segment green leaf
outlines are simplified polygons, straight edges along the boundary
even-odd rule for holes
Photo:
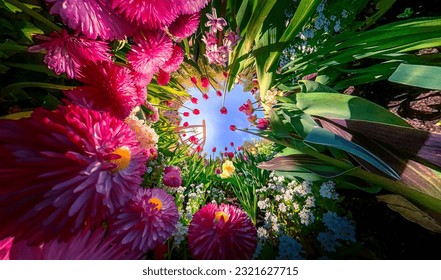
[[[441,67],[433,66],[420,65],[400,64],[393,74],[389,77],[389,81],[402,84],[424,88],[431,89],[441,90],[441,80],[437,77],[441,77]]]
[[[390,194],[386,195],[377,196],[378,201],[387,203],[387,206],[394,211],[398,212],[400,214],[405,218],[410,221],[416,223],[425,228],[432,231],[437,233],[441,233],[441,223],[435,219],[426,212],[422,210],[418,207],[403,197],[399,195]]]
[[[20,30],[21,32],[24,36],[26,38],[31,42],[33,42],[33,35],[40,34],[44,34],[44,30],[43,32],[42,30],[31,23],[27,21],[22,21],[20,24]]]
[[[304,142],[309,143],[322,145],[331,147],[343,150],[362,159],[366,161],[375,167],[379,170],[393,178],[398,180],[400,177],[395,170],[394,170],[383,161],[379,158],[362,147],[324,129],[319,127],[315,127],[311,132],[304,140]]]
[[[407,127],[411,126],[402,119],[380,106],[374,103],[359,97],[341,94],[331,93],[298,93],[296,96],[296,104],[299,109],[310,115],[331,118],[347,119],[373,121],[373,122],[386,123]]]
[[[331,88],[325,85],[315,81],[305,80],[299,80],[298,83],[300,86],[302,93],[322,92],[325,92],[338,93],[338,92]]]

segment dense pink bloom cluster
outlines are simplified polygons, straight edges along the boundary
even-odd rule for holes
[[[203,207],[195,213],[188,229],[188,242],[191,254],[194,259],[250,259],[254,253],[257,245],[257,231],[251,220],[244,211],[234,206],[224,204],[218,205],[210,203]]]
[[[163,183],[165,186],[173,188],[176,188],[180,187],[182,183],[181,172],[180,168],[175,166],[167,166],[164,170]]]
[[[235,32],[230,30],[225,36],[224,32],[224,28],[228,25],[225,19],[217,16],[217,11],[213,7],[212,14],[206,14],[208,20],[204,25],[209,28],[209,31],[203,36],[202,40],[206,45],[206,52],[205,56],[207,57],[209,63],[225,66],[228,61],[229,55],[232,51],[234,47],[240,39],[240,36]]]

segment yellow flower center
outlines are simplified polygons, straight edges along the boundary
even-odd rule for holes
[[[112,160],[110,161],[117,165],[116,171],[120,171],[125,169],[126,168],[130,165],[131,155],[130,150],[126,147],[122,147],[118,148],[112,153],[120,156],[120,158]]]
[[[162,209],[162,203],[160,199],[153,197],[149,199],[148,202],[149,203],[155,204],[155,206],[156,204],[155,209],[159,211],[160,210]]]
[[[227,222],[229,218],[229,215],[226,213],[222,211],[217,211],[215,214],[215,221],[218,222],[219,222],[222,217],[225,223],[226,222]]]

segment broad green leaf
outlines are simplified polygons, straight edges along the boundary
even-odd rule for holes
[[[405,218],[410,221],[416,223],[425,228],[432,231],[437,233],[441,233],[441,222],[435,219],[426,212],[422,210],[414,204],[409,201],[403,197],[399,195],[390,194],[388,195],[381,195],[376,197],[378,201],[387,203],[387,206],[394,211],[398,212],[400,214]]]
[[[31,23],[27,21],[23,21],[19,23],[20,27],[20,30],[24,37],[28,39],[31,42],[33,42],[33,35],[40,34],[44,34],[44,31],[37,27]]]
[[[420,65],[400,64],[395,71],[389,78],[388,80],[392,82],[430,89],[441,90],[441,80],[436,77],[441,77],[441,67],[433,66]]]
[[[326,92],[337,93],[337,91],[327,86],[315,81],[305,80],[299,80],[298,82],[300,86],[302,93],[321,92]]]
[[[375,167],[379,170],[393,178],[398,180],[400,177],[395,170],[394,170],[389,166],[382,160],[375,155],[368,151],[362,147],[324,129],[316,126],[304,140],[304,142],[309,143],[322,145],[331,147],[343,150],[362,159],[366,161]]]
[[[341,94],[331,93],[299,93],[295,95],[296,97],[296,103],[297,107],[309,115],[330,118],[361,120],[392,124],[407,127],[411,127],[404,120],[378,105],[374,103],[359,97]]]

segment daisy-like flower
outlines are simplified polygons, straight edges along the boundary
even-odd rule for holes
[[[186,4],[182,6],[181,9],[182,14],[193,14],[200,11],[204,8],[205,8],[208,3],[212,1],[210,0],[186,0],[185,3]]]
[[[85,84],[74,89],[65,91],[65,95],[75,104],[91,109],[104,112],[109,112],[114,116],[121,119],[125,119],[136,106],[140,105],[145,98],[146,91],[137,87],[133,80],[133,77],[129,68],[117,65],[112,62],[101,61],[96,63],[90,63],[81,68],[77,79]]]
[[[109,227],[110,235],[116,235],[120,237],[122,244],[130,244],[132,250],[146,251],[154,248],[168,239],[175,230],[179,216],[177,207],[172,196],[162,189],[144,189],[140,188],[135,196],[128,202],[127,206],[123,207],[118,215],[109,220]]]
[[[85,35],[91,39],[101,38],[103,40],[123,39],[127,36],[131,36],[135,30],[132,24],[112,10],[107,0],[46,0],[47,3],[51,3],[50,13],[59,15],[62,19],[64,24],[68,25],[72,29]]]
[[[132,0],[128,1],[122,0],[110,0],[112,8],[118,13],[122,15],[131,22],[135,23],[139,26],[145,26],[151,29],[159,29],[172,23],[176,19],[184,1],[178,0],[162,1],[164,0],[151,0],[147,1],[141,0]]]
[[[52,240],[48,242],[33,246],[27,244],[25,240],[14,242],[11,248],[10,258],[14,260],[126,260],[133,260],[140,259],[143,252],[138,250],[131,250],[129,245],[119,243],[114,236],[106,237],[104,229],[100,227],[95,230],[87,228],[75,235],[67,241],[62,241]]]
[[[135,71],[146,74],[153,74],[159,70],[160,66],[165,65],[168,60],[172,57],[173,49],[173,44],[170,38],[161,30],[157,30],[153,31],[144,31],[140,34],[134,37],[134,41],[135,43],[127,54],[127,59]]]
[[[216,33],[218,31],[222,31],[227,24],[226,20],[222,18],[218,18],[217,15],[216,9],[214,8],[212,8],[212,14],[206,14],[208,20],[205,24],[205,26],[210,28],[210,32],[212,33]]]
[[[109,46],[104,42],[95,40],[91,40],[83,36],[70,36],[67,31],[63,29],[61,33],[51,32],[50,37],[42,35],[36,35],[35,39],[45,41],[37,45],[34,45],[28,48],[28,52],[35,52],[46,51],[44,58],[44,63],[58,75],[65,73],[68,77],[74,79],[77,75],[80,67],[88,62],[105,61],[111,61]]]
[[[160,66],[161,69],[166,72],[170,73],[176,71],[184,60],[184,53],[181,47],[177,45],[176,44],[173,48],[172,54],[169,60],[166,61],[165,64]]]
[[[199,26],[200,18],[200,14],[198,11],[197,13],[191,14],[181,14],[177,19],[172,22],[168,28],[168,31],[174,36],[180,39],[190,36],[195,33]]]
[[[188,229],[188,242],[191,254],[194,259],[218,259],[222,260],[231,259],[250,259],[254,253],[257,245],[257,231],[251,220],[244,211],[234,206],[224,204],[218,205],[210,203],[201,208],[198,212],[195,213]]]
[[[0,219],[2,223],[0,230],[0,238],[14,236],[16,240],[25,239],[36,244],[54,239],[65,240],[78,233],[87,225],[93,228],[98,226],[113,213],[130,199],[139,187],[146,169],[146,151],[140,147],[135,134],[126,123],[106,113],[102,113],[73,105],[59,107],[54,111],[38,108],[32,113],[31,117],[18,120],[0,120],[0,152],[2,156],[0,163],[0,180],[3,184],[0,193]]]

